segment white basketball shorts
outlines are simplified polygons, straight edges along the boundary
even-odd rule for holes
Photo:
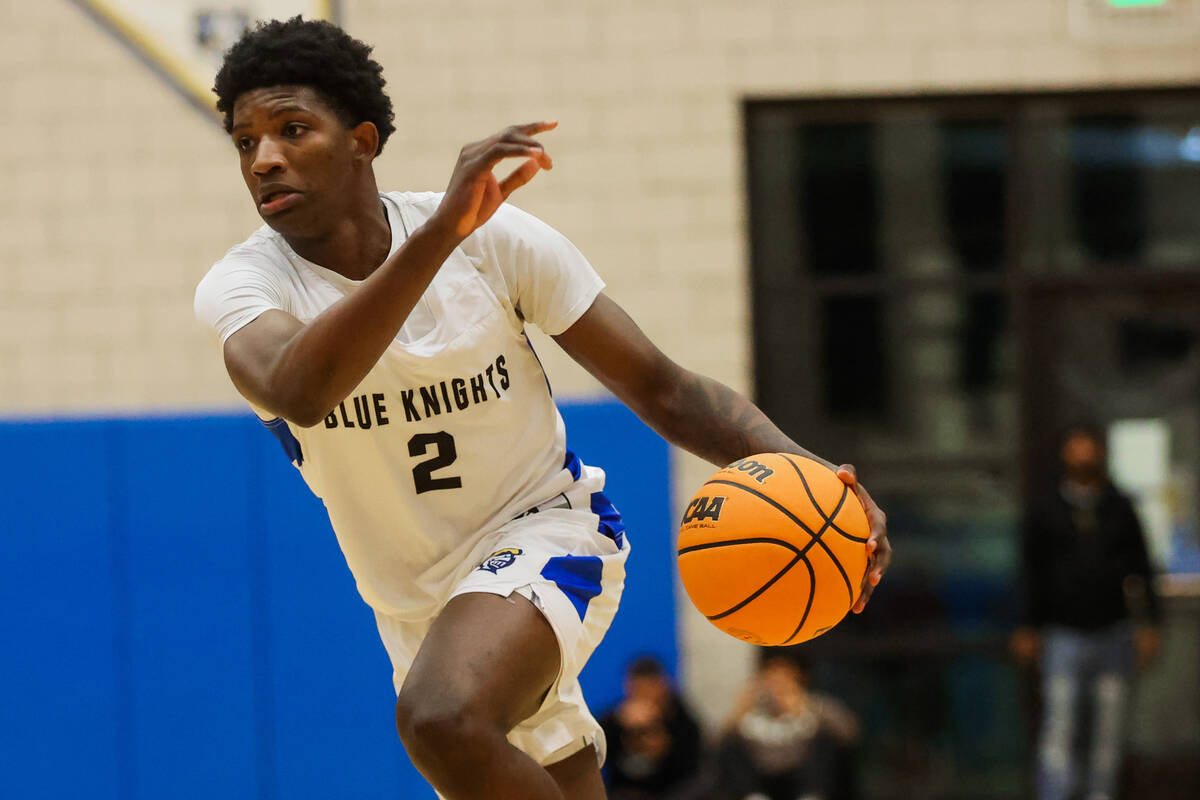
[[[517,518],[484,537],[464,566],[445,602],[463,593],[484,592],[507,597],[517,592],[531,601],[546,617],[559,643],[561,668],[539,711],[509,732],[508,741],[542,765],[553,764],[592,744],[602,764],[607,746],[601,728],[586,706],[577,676],[606,633],[616,613],[624,584],[625,564],[630,548],[618,515],[602,494],[593,495],[591,506],[568,508],[561,497]],[[433,620],[406,621],[375,612],[378,629],[393,666],[394,688],[398,691]]]

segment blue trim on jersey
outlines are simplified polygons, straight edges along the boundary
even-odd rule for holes
[[[553,391],[547,373],[541,360],[531,342],[526,331],[523,328],[522,335],[525,339],[526,343],[542,371],[543,375],[549,393],[553,398]]]
[[[587,607],[591,599],[603,593],[601,583],[603,563],[598,556],[568,556],[551,557],[541,571],[543,577],[555,583],[571,602],[582,621],[585,616]]]
[[[564,468],[569,470],[572,476],[573,480],[578,481],[581,477],[581,463],[579,458],[571,451],[567,449],[564,464]]]
[[[590,497],[590,510],[600,518],[598,529],[601,533],[614,541],[619,548],[624,548],[625,534],[626,528],[623,523],[619,512],[608,498],[601,492],[595,492]],[[571,473],[573,480],[579,481],[581,477],[581,460],[572,452],[567,449],[564,467]]]
[[[298,467],[302,466],[304,460],[300,442],[289,429],[285,420],[278,417],[270,421],[260,420],[265,427],[278,439],[286,455],[293,464]]]

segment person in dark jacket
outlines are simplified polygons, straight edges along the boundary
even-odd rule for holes
[[[1061,800],[1080,795],[1088,800],[1110,800],[1114,797],[1120,769],[1126,712],[1135,670],[1152,660],[1159,650],[1159,605],[1141,526],[1130,500],[1113,486],[1106,471],[1106,452],[1100,432],[1088,426],[1075,426],[1064,435],[1060,453],[1063,470],[1061,484],[1034,501],[1026,513],[1023,547],[1026,597],[1024,625],[1014,634],[1012,646],[1018,658],[1029,663],[1041,659],[1043,704],[1036,778],[1038,800]],[[1090,703],[1091,720],[1086,763],[1080,763],[1077,739],[1084,710]],[[1144,614],[1134,614],[1129,600],[1140,596]]]
[[[838,765],[861,736],[858,718],[835,698],[809,690],[808,666],[796,651],[762,650],[759,669],[743,691],[728,722],[717,755],[719,800],[830,800],[837,795]]]
[[[702,736],[698,724],[674,688],[664,666],[652,657],[641,657],[628,666],[624,684],[625,696],[618,706],[600,720],[607,742],[606,780],[611,800],[681,800],[695,796],[701,776]]]

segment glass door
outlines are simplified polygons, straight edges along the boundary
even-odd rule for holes
[[[1077,421],[1091,421],[1107,429],[1110,467],[1115,483],[1136,500],[1153,559],[1163,571],[1181,573],[1200,571],[1200,507],[1197,500],[1200,483],[1200,276],[1179,275],[1147,285],[1105,289],[1079,285],[1035,291],[1031,312],[1033,357],[1026,377],[1027,421],[1031,433],[1025,472],[1033,486],[1055,480],[1055,440],[1063,427]]]

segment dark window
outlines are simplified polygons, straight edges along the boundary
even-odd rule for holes
[[[865,124],[817,125],[802,127],[800,138],[801,229],[806,232],[807,260],[812,274],[828,276],[874,272],[878,270],[876,174],[872,150],[872,126]]]
[[[1143,166],[1139,151],[1140,129],[1136,120],[1128,116],[1078,117],[1071,122],[1070,137],[1072,200],[1077,210],[1074,219],[1077,237],[1092,261],[1107,264],[1129,264],[1141,254],[1146,240],[1145,202],[1143,188]]]
[[[821,326],[822,354],[820,370],[825,377],[824,410],[831,418],[848,419],[859,417],[878,418],[886,415],[889,393],[881,390],[887,383],[888,368],[885,345],[884,304],[880,298],[872,296],[834,297],[824,299],[821,310]]]
[[[749,102],[746,111],[756,400],[798,442],[831,459],[853,461],[904,539],[880,597],[865,613],[805,647],[859,708],[871,708],[863,770],[895,797],[946,796],[995,800],[1021,795],[1027,779],[1018,674],[1006,654],[1006,636],[1016,622],[1017,522],[1029,487],[1054,485],[1053,432],[1071,418],[1147,421],[1170,428],[1172,465],[1179,464],[1180,496],[1200,495],[1193,478],[1200,473],[1200,366],[1200,91],[1160,91]],[[903,765],[944,763],[952,788]],[[1187,516],[1200,528],[1200,514],[1189,500]],[[900,686],[874,690],[881,675]]]
[[[964,121],[952,120],[940,124],[943,140],[942,164],[950,242],[963,269],[969,272],[997,272],[1002,269],[1006,255],[1006,187],[1007,140],[1003,128],[995,121]]]

